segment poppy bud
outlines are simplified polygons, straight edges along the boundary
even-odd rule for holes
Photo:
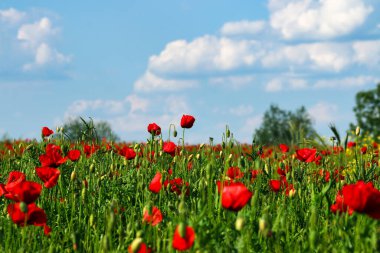
[[[94,172],[95,165],[92,163],[90,166],[90,172]]]
[[[223,154],[223,151],[221,150],[219,153],[220,158]]]
[[[136,236],[136,238],[141,238],[143,236],[143,232],[144,231],[141,230],[137,231]]]
[[[82,190],[81,194],[82,200],[84,200],[86,195],[86,188],[82,188]]]
[[[200,153],[196,154],[196,159],[199,160],[200,158],[200,154],[198,154]]]
[[[205,143],[202,143],[199,147],[199,149],[202,149],[205,145]]]
[[[74,169],[71,174],[71,178],[70,176],[71,181],[74,181],[76,178],[76,172]]]
[[[27,213],[28,212],[28,208],[26,203],[24,202],[20,202],[20,209],[23,213]]]
[[[291,189],[290,191],[289,189],[289,197],[293,198],[291,197],[295,196],[296,192],[296,190],[295,189]]]
[[[90,227],[91,226],[95,225],[94,224],[94,216],[95,215],[91,214],[89,220]]]
[[[190,154],[188,158],[188,161],[191,161],[193,157],[193,154]]]
[[[226,137],[229,138],[231,134],[230,130],[227,128],[226,133]]]
[[[173,135],[175,137],[177,137],[177,133],[178,134],[176,130],[174,130]]]
[[[179,233],[182,239],[183,238],[186,236],[186,227],[184,223],[182,221],[179,225]]]
[[[184,213],[186,212],[186,206],[184,201],[182,200],[179,205],[178,208],[179,213],[183,214]]]
[[[239,216],[236,220],[235,224],[235,228],[237,231],[241,231],[244,226],[244,218],[240,217]]]
[[[360,127],[358,126],[357,125],[355,133],[357,137],[358,136],[360,135]]]
[[[159,149],[162,150],[163,146],[163,141],[161,138],[159,141]]]
[[[265,231],[267,227],[267,223],[265,219],[264,218],[260,218],[259,221],[259,230],[260,232],[265,234]]]
[[[138,238],[134,239],[131,245],[131,249],[133,253],[138,252],[138,251],[143,240],[141,239],[143,238]]]

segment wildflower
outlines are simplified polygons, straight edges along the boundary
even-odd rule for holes
[[[302,149],[300,149],[296,150],[296,156],[298,160],[309,163],[314,161],[316,157],[316,149],[304,148]]]
[[[193,116],[189,115],[183,115],[181,119],[181,127],[184,128],[191,128],[193,125],[195,121],[195,118]]]
[[[155,226],[160,223],[163,219],[163,217],[161,211],[155,206],[153,206],[153,207],[150,214],[150,210],[148,210],[144,208],[143,221],[144,221],[152,225],[153,226]]]
[[[195,233],[192,227],[188,226],[184,227],[182,236],[181,233],[181,225],[178,225],[175,230],[173,237],[172,247],[177,250],[182,251],[189,249],[193,246],[195,238]]]
[[[42,137],[47,137],[54,133],[55,132],[47,127],[43,127],[42,130]]]
[[[74,162],[75,161],[79,160],[81,154],[80,150],[76,150],[76,149],[74,150],[70,150],[67,155],[67,156],[70,160]]]
[[[227,209],[233,211],[238,211],[242,209],[248,202],[251,198],[252,197],[252,193],[247,189],[243,183],[237,182],[239,183],[231,183],[227,185],[224,185],[223,189],[222,190],[222,206]]]
[[[161,180],[162,176],[160,172],[157,172],[156,174],[149,185],[149,190],[154,193],[158,193],[161,189],[162,187]]]
[[[20,226],[31,225],[38,226],[42,226],[46,225],[47,219],[47,217],[43,209],[37,207],[35,203],[30,203],[32,204],[27,205],[27,212],[23,213],[20,207],[21,203],[12,203],[14,204],[9,204],[7,208],[8,213],[14,223]]]
[[[147,128],[148,132],[156,136],[161,134],[161,130],[160,125],[159,127],[156,123],[153,123],[149,124]]]
[[[36,172],[39,178],[44,182],[44,186],[47,188],[51,188],[55,186],[57,183],[60,173],[61,172],[57,169],[55,168],[43,167],[39,167],[41,168],[36,168]]]
[[[163,145],[163,152],[164,152],[171,155],[172,156],[176,155],[175,154],[176,149],[176,145],[172,142],[168,141],[169,142],[165,142]]]

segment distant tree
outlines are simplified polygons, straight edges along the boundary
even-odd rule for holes
[[[367,132],[371,135],[375,137],[380,136],[380,82],[375,89],[370,90],[358,92],[356,95],[356,105],[353,110],[355,114],[357,122],[356,124],[350,124],[350,127],[353,131],[358,126],[361,128],[362,132]]]
[[[71,120],[67,122],[63,125],[63,131],[66,137],[73,141],[78,141],[82,140],[89,141],[94,141],[98,142],[105,138],[109,141],[116,141],[120,138],[113,132],[111,127],[109,123],[105,121],[101,121],[95,122],[91,119],[88,121],[86,121],[82,118],[77,118]]]
[[[255,141],[261,144],[266,145],[276,145],[281,143],[290,144],[296,144],[304,138],[312,138],[316,132],[315,131],[312,124],[312,121],[306,110],[304,106],[298,108],[295,112],[283,110],[276,105],[271,105],[269,109],[264,113],[263,121],[260,128],[255,131]]]

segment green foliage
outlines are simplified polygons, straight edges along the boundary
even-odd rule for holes
[[[350,124],[350,127],[354,132],[356,127],[357,126],[361,127],[362,132],[366,132],[374,137],[380,136],[380,127],[379,129],[380,123],[380,82],[375,89],[364,91],[357,93],[356,98],[356,106],[354,107],[355,117],[356,115],[357,124]]]
[[[109,141],[116,141],[120,138],[113,132],[111,127],[109,123],[105,121],[94,122],[91,118],[87,123],[84,119],[80,117],[69,121],[65,123],[63,127],[63,131],[64,135],[72,141],[93,141],[98,142],[105,138]]]
[[[276,105],[272,104],[268,110],[264,114],[262,125],[255,132],[255,139],[258,143],[270,145],[275,145],[280,143],[291,144],[296,144],[300,142],[305,138],[309,138],[313,137],[316,133],[312,125],[312,122],[304,106],[298,108],[295,112],[283,110]]]

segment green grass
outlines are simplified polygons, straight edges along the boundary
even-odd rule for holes
[[[293,157],[294,149],[289,152],[283,161],[279,150],[276,146],[272,155],[263,159],[257,156],[252,159],[247,154],[252,147],[239,145],[231,141],[219,149],[207,145],[201,148],[197,146],[188,149],[174,158],[167,154],[159,155],[160,145],[158,140],[153,143],[140,145],[143,155],[128,161],[123,157],[112,151],[108,151],[103,147],[87,159],[83,154],[78,162],[68,161],[59,167],[61,175],[57,185],[51,189],[44,189],[36,204],[45,210],[52,232],[50,236],[45,236],[41,227],[17,227],[8,216],[6,208],[11,201],[2,197],[0,201],[0,252],[127,252],[129,246],[136,237],[140,236],[146,244],[156,252],[175,252],[171,245],[175,227],[181,222],[193,227],[196,234],[195,242],[190,252],[370,252],[379,250],[379,222],[366,215],[355,213],[351,216],[347,214],[336,215],[329,210],[343,184],[356,182],[357,169],[374,159],[373,150],[366,155],[341,153],[323,157],[321,165],[300,162]],[[17,170],[24,172],[29,180],[43,184],[34,171],[40,164],[38,158],[43,152],[47,142],[13,143],[16,150],[21,146],[27,148],[21,156],[7,151],[0,158],[0,182],[5,183],[10,171]],[[223,209],[216,185],[216,180],[224,180],[226,170],[231,166],[238,166],[245,174],[241,181],[254,193],[249,203],[239,213]],[[161,172],[164,180],[169,176],[167,172],[170,167],[173,171],[171,178],[180,178],[189,183],[190,195],[178,195],[164,188],[157,195],[149,191],[148,186],[157,171]],[[287,176],[288,182],[293,184],[296,191],[294,196],[286,196],[284,192],[275,193],[269,188],[268,179],[278,179],[277,168],[286,165],[293,169]],[[143,207],[155,205],[160,209],[164,217],[162,222],[154,227],[142,222]],[[373,182],[376,188],[380,188],[378,180],[374,180],[374,173],[380,174],[378,165],[373,165],[366,179]],[[334,181],[333,172],[340,166],[344,167],[345,181]],[[331,172],[330,184],[315,174],[322,168]],[[55,144],[60,145],[65,155],[70,148],[70,143],[64,140],[57,139]],[[146,158],[151,149],[156,151],[156,162],[151,162]],[[254,181],[250,177],[252,169],[264,170]],[[244,225],[237,229],[234,224],[238,218],[242,218]],[[187,170],[189,159],[192,164],[192,170]],[[182,200],[185,207],[178,208]],[[0,150],[7,150],[0,144]],[[357,157],[356,166],[352,165]],[[84,180],[89,183],[85,188]],[[82,149],[81,145],[75,144],[78,148]],[[259,147],[253,147],[254,151]]]

